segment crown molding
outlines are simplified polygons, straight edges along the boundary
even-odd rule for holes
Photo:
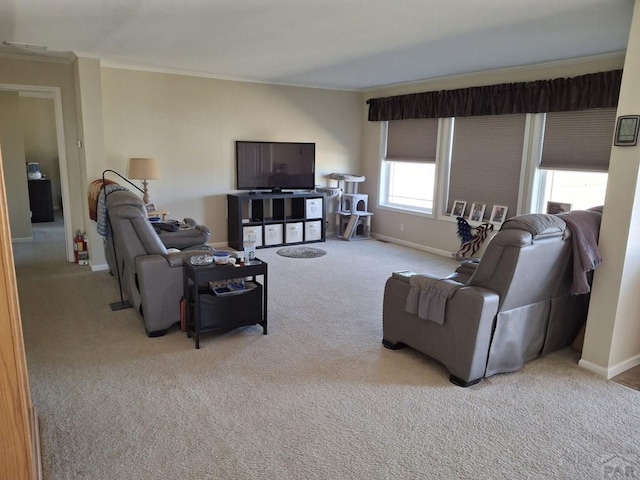
[[[332,88],[324,86],[317,86],[306,84],[285,83],[221,75],[197,71],[186,70],[132,63],[115,59],[105,58],[101,58],[100,63],[101,67],[145,72],[158,73],[203,78],[225,81],[278,86],[300,88],[352,92],[359,92],[361,89],[336,88]]]
[[[3,51],[0,50],[0,58],[4,58],[16,60],[43,62],[48,63],[71,64],[76,60],[76,56],[73,52],[45,53],[27,53]]]

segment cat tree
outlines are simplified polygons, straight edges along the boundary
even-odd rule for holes
[[[368,211],[368,195],[360,193],[358,193],[358,184],[365,181],[365,177],[356,175],[349,174],[331,173],[329,179],[337,181],[336,210],[334,215],[335,229],[335,235],[345,240],[358,240],[370,238],[371,218],[374,214]]]

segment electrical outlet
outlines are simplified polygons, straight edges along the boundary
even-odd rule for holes
[[[403,232],[404,230],[404,225],[402,222],[400,225],[400,231]]]

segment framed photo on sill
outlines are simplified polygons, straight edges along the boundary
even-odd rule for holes
[[[467,201],[455,200],[452,207],[450,215],[453,217],[463,217],[465,212]]]
[[[469,220],[476,222],[482,222],[484,217],[484,213],[486,208],[486,204],[474,202],[471,207],[469,215]]]
[[[628,115],[618,117],[615,131],[614,144],[616,146],[634,146],[637,144],[639,127],[640,127],[640,115]]]
[[[491,212],[490,218],[490,222],[497,224],[501,224],[505,221],[508,209],[507,206],[498,205],[494,205]]]
[[[547,214],[559,214],[568,212],[572,209],[572,204],[568,203],[557,202],[551,201],[547,201]]]

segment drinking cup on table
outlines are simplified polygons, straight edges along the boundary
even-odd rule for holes
[[[255,254],[256,242],[252,241],[248,241],[244,243],[245,261],[251,261],[255,259]]]

